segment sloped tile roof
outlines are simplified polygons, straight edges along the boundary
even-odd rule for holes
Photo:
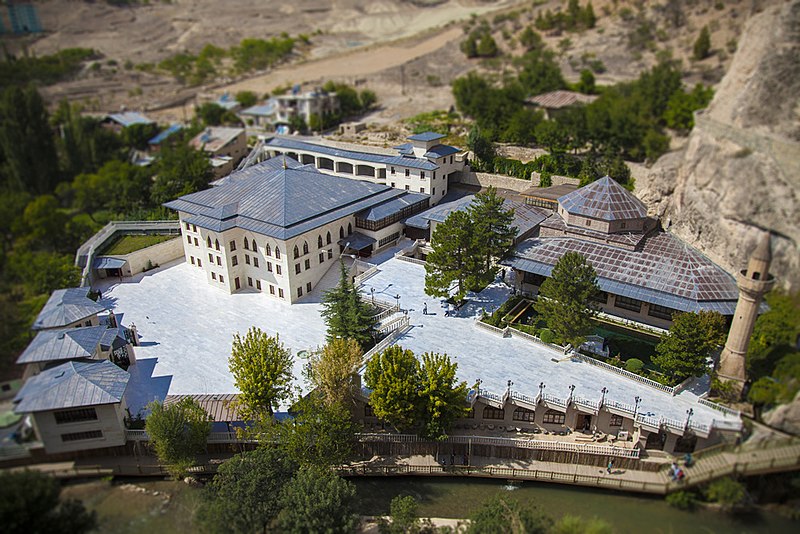
[[[62,327],[84,319],[107,309],[106,307],[92,300],[87,297],[89,288],[69,288],[54,291],[32,325],[33,330]]]
[[[16,413],[27,413],[116,403],[122,400],[130,375],[125,371],[107,360],[97,362],[68,362],[45,371],[28,379],[14,399]]]
[[[583,216],[607,221],[637,219],[647,217],[647,209],[641,201],[610,177],[606,176],[563,196],[558,199],[559,204],[570,214]]]
[[[527,99],[527,102],[546,108],[553,109],[558,109],[577,104],[588,104],[593,102],[599,97],[596,95],[587,95],[577,92],[561,90],[545,93]]]

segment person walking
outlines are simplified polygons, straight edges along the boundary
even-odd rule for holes
[[[613,465],[613,460],[609,460],[609,461],[607,465],[607,473],[610,474],[612,473]]]
[[[424,303],[423,306],[423,315],[427,315],[428,314],[427,307],[427,303]]]

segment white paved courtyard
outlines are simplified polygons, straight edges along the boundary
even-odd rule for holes
[[[256,292],[230,295],[207,284],[201,271],[183,262],[160,268],[122,283],[98,284],[105,302],[124,315],[124,325],[135,323],[143,344],[136,348],[137,363],[130,368],[133,376],[126,399],[133,413],[153,399],[162,399],[167,394],[233,393],[236,389],[227,367],[233,334],[256,326],[270,334],[277,334],[292,352],[314,349],[324,343],[325,325],[319,314],[321,292],[338,279],[338,269],[332,269],[318,287],[298,304],[291,305]],[[479,377],[485,389],[502,395],[511,379],[513,390],[532,397],[536,396],[540,382],[545,383],[545,392],[561,398],[568,398],[570,385],[575,385],[574,396],[600,401],[602,387],[608,388],[607,399],[633,405],[635,396],[642,397],[639,413],[684,421],[689,408],[694,409],[693,420],[705,424],[725,418],[723,414],[698,403],[697,394],[687,390],[674,397],[600,368],[572,360],[554,362],[558,355],[554,352],[519,338],[502,338],[475,327],[474,321],[482,306],[491,311],[508,297],[508,287],[496,283],[476,296],[453,317],[445,317],[438,300],[424,295],[424,266],[391,258],[391,253],[371,260],[379,263],[380,272],[365,281],[362,290],[368,297],[374,287],[376,298],[393,303],[399,293],[401,308],[408,310],[411,328],[397,343],[419,354],[428,351],[446,353],[458,363],[460,377],[472,386]],[[299,378],[305,361],[295,357],[294,375]],[[429,315],[422,315],[425,302]]]

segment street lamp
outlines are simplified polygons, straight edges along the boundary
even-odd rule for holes
[[[687,417],[685,424],[685,428],[688,428],[693,414],[693,409],[691,408],[686,411]]]
[[[574,390],[576,386],[574,384],[569,386],[570,393],[569,397],[568,404],[572,402],[572,401]]]
[[[509,379],[507,382],[507,389],[510,394],[511,388],[513,385],[514,384],[512,380]]]
[[[604,386],[601,390],[602,394],[601,403],[600,401],[600,406],[601,408],[604,404],[605,398],[608,391],[609,390],[605,387]]]
[[[396,307],[398,311],[400,309],[399,302],[399,301],[401,297],[399,293],[397,294],[396,294],[394,298],[396,299]]]
[[[479,378],[477,378],[476,381],[476,388],[479,394],[480,390],[480,387],[482,383],[482,380]]]
[[[638,413],[638,408],[641,402],[641,397],[637,396],[635,396],[635,406],[633,418],[635,422]]]
[[[373,287],[370,288],[372,304],[374,307],[375,301],[375,296],[374,298],[375,292],[375,288]]]
[[[541,400],[543,397],[543,391],[546,386],[544,382],[540,382],[539,387],[539,399]]]

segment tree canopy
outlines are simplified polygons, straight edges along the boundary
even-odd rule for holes
[[[326,339],[329,343],[337,339],[351,339],[357,342],[364,351],[370,348],[375,344],[374,331],[376,323],[374,312],[370,304],[360,296],[359,291],[355,288],[343,261],[340,261],[341,276],[338,285],[326,291],[323,296],[321,314],[327,326]]]
[[[274,412],[280,402],[287,399],[291,392],[293,359],[290,351],[281,343],[277,334],[273,337],[252,326],[244,337],[235,333],[228,367],[234,378],[236,387],[241,391],[239,402],[244,414],[254,419],[259,419]]]
[[[162,463],[166,464],[171,473],[176,477],[182,476],[190,466],[194,465],[196,456],[205,450],[208,436],[211,429],[211,422],[209,416],[201,406],[191,397],[187,397],[167,406],[156,400],[148,406],[150,414],[145,421],[145,429],[150,439],[150,443]]]
[[[552,526],[552,520],[538,509],[528,504],[521,504],[518,500],[498,494],[485,501],[471,516],[467,533],[475,534],[547,534]]]
[[[554,267],[550,276],[540,287],[537,300],[533,307],[555,334],[558,342],[569,343],[576,348],[583,342],[585,336],[592,330],[595,307],[592,299],[600,291],[595,270],[580,253],[568,252],[561,257]]]
[[[327,404],[339,404],[343,406],[349,406],[353,404],[357,386],[356,377],[357,369],[362,362],[363,352],[358,343],[352,339],[337,338],[330,341],[322,349],[315,352],[309,359],[310,367],[310,382],[314,389]]]
[[[717,312],[702,311],[698,313],[685,313],[675,314],[668,333],[662,336],[652,360],[669,377],[674,381],[681,381],[692,376],[701,376],[708,371],[707,361],[716,347],[724,342],[725,328],[725,319]]]
[[[355,531],[359,519],[354,509],[356,489],[352,483],[339,477],[328,469],[311,466],[305,466],[300,469],[294,477],[284,488],[281,498],[283,509],[279,515],[277,524],[279,531],[291,534],[314,534],[322,532],[333,534],[349,534]]]

